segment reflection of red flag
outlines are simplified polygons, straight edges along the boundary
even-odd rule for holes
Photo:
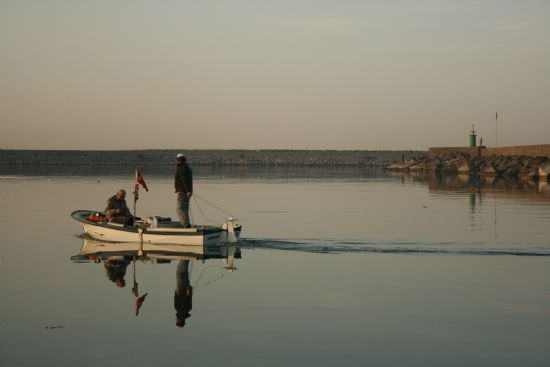
[[[148,294],[149,293],[146,293],[140,297],[136,299],[135,306],[135,315],[138,316],[139,312],[140,309],[143,304],[143,303],[145,299]]]
[[[145,188],[145,189],[148,193],[148,188],[139,170],[139,169],[136,168],[135,175],[135,181],[137,186],[138,184]]]

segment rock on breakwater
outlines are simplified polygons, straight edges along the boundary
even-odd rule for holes
[[[499,156],[495,155],[491,156],[471,155],[467,152],[447,152],[434,157],[423,157],[419,159],[406,160],[393,164],[388,167],[389,170],[408,171],[433,172],[437,174],[462,174],[488,176],[511,177],[518,177],[528,180],[547,180],[550,173],[550,158],[545,156],[534,156],[534,157],[522,155],[512,156]]]

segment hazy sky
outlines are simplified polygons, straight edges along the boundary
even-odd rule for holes
[[[550,1],[467,0],[385,1],[350,0],[196,1],[100,1],[0,0],[0,149],[114,149],[161,148],[424,149],[430,146],[467,146],[468,134],[473,122],[487,145],[495,145],[495,110],[499,109],[499,146],[550,143]]]

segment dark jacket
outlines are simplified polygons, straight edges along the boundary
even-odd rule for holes
[[[128,208],[125,199],[117,200],[116,196],[113,196],[107,200],[106,208],[105,209],[105,213],[108,218],[110,218],[118,216],[126,216],[130,214],[129,208]],[[123,212],[119,214],[118,214],[114,212],[115,209],[119,209]]]
[[[192,173],[191,167],[186,163],[178,163],[177,168],[175,174],[175,181],[174,183],[176,192],[180,192],[184,193],[193,192]]]

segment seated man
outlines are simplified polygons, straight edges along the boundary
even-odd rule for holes
[[[116,194],[107,200],[107,205],[105,209],[105,213],[109,222],[113,222],[128,225],[133,225],[133,217],[129,209],[126,204],[125,197],[126,193],[124,189],[120,189]]]

